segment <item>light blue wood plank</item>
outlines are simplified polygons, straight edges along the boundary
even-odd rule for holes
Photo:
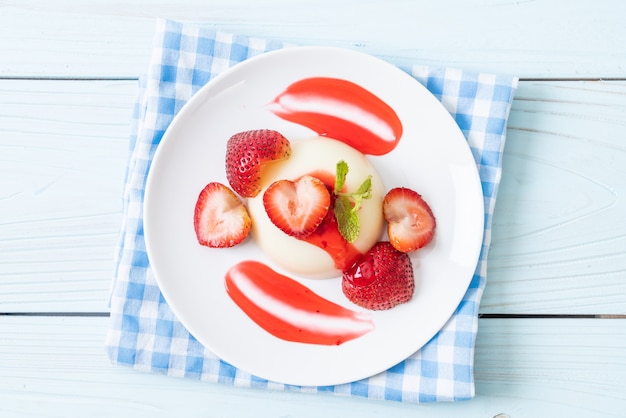
[[[623,18],[626,14],[626,3],[619,0],[604,0],[591,3],[565,0],[512,2],[507,0],[456,0],[443,2],[390,0],[352,0],[339,2],[332,0],[271,0],[260,2],[245,0],[222,0],[218,1],[188,0],[173,3],[138,0],[124,2],[31,0],[3,2],[0,6],[0,76],[134,77],[144,71],[148,60],[155,16],[210,23],[215,28],[261,36],[281,38],[304,45],[319,44],[353,48],[379,56],[390,56],[429,64],[453,66],[514,74],[526,77],[619,77],[625,76],[626,58],[623,46],[626,42]]]
[[[626,245],[624,241],[626,186],[624,172],[626,157],[622,134],[626,121],[626,82],[523,82],[514,103],[505,153],[503,181],[494,218],[493,244],[489,260],[488,283],[481,306],[482,313],[626,314]],[[49,81],[7,80],[0,82],[0,173],[4,179],[0,184],[0,311],[106,311],[113,264],[113,252],[121,219],[121,195],[131,110],[136,92],[136,81]]]
[[[494,217],[493,240],[488,269],[488,283],[482,306],[482,312],[594,314],[602,306],[601,312],[626,314],[626,304],[626,220],[626,82],[542,83],[528,82],[520,85],[511,113],[504,161],[503,178]]]
[[[292,416],[304,418],[360,416],[364,418],[385,416],[402,417],[493,417],[502,412],[513,418],[531,418],[552,416],[583,417],[621,417],[626,409],[626,401],[623,390],[626,384],[626,320],[522,319],[488,319],[480,321],[476,358],[477,397],[468,402],[417,405],[320,395],[237,389],[220,385],[147,374],[126,368],[111,366],[103,353],[102,342],[107,322],[107,318],[66,318],[0,317],[0,416],[7,417],[51,416],[116,416],[151,417],[182,416],[279,417]]]
[[[0,3],[0,77],[135,77],[146,70],[155,16],[211,22],[215,28],[283,38],[299,43],[335,45],[402,59],[543,78],[626,77],[625,28],[626,3],[614,0],[591,3],[562,0],[527,2],[454,0],[447,3],[391,1],[270,0],[256,3],[249,0],[160,2],[133,0],[127,2],[12,0]],[[245,390],[144,374],[109,365],[102,350],[107,318],[0,317],[0,416],[210,416],[327,417],[364,416],[491,417],[501,413],[514,417],[569,416],[623,416],[626,409],[626,320],[542,319],[481,319],[476,356],[477,398],[459,404],[407,405],[326,396]],[[624,218],[625,83],[541,83],[522,83],[512,113],[501,194],[496,214],[488,284],[481,310],[488,313],[626,313]],[[134,83],[0,81],[0,311],[106,311],[112,254],[119,222],[121,183],[126,155],[129,111],[136,91]]]
[[[107,311],[107,292],[112,278],[114,248],[118,240],[118,233],[121,222],[122,189],[128,150],[129,123],[136,94],[136,82],[34,81],[0,81],[0,235],[0,311]]]

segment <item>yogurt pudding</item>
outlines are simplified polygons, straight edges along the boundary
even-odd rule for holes
[[[369,160],[360,152],[342,142],[325,137],[316,137],[310,139],[291,142],[292,154],[289,159],[270,164],[265,167],[262,176],[261,191],[256,197],[248,199],[248,209],[253,221],[252,234],[254,240],[269,258],[283,269],[298,276],[310,278],[328,278],[338,276],[354,256],[365,253],[381,238],[384,220],[382,210],[382,202],[385,192],[384,185],[380,176]],[[334,183],[336,164],[343,159],[349,167],[344,190],[355,191],[368,176],[372,177],[372,197],[364,200],[358,214],[360,221],[360,232],[358,238],[351,244],[344,241],[337,247],[345,247],[347,251],[335,250],[333,245],[325,246],[325,237],[318,237],[318,245],[285,234],[272,223],[266,213],[263,203],[263,194],[267,187],[275,181],[283,179],[293,180],[308,174],[319,178],[332,188]]]

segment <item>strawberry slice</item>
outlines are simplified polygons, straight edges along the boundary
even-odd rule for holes
[[[240,132],[230,137],[227,143],[226,158],[226,177],[233,190],[243,197],[254,197],[261,191],[260,183],[262,166],[270,162],[288,158],[291,154],[290,142],[281,134],[275,130],[261,129]]]
[[[267,214],[272,223],[288,235],[300,238],[310,235],[321,224],[329,210],[331,203],[331,196],[325,184],[317,178],[310,175],[306,175],[295,181],[287,180],[279,180],[273,183],[268,187],[263,195],[263,203]]]
[[[349,300],[357,305],[370,310],[387,310],[411,300],[414,292],[415,285],[413,267],[408,254],[398,251],[387,241],[379,241],[351,267],[342,274],[342,291]]]
[[[218,182],[210,182],[200,193],[195,207],[194,218],[194,227],[198,241],[201,245],[216,248],[231,247],[238,244],[244,240],[251,230],[252,222],[247,210],[236,194],[226,186]]]
[[[436,220],[430,207],[418,193],[408,188],[399,187],[393,189],[388,192],[383,201],[383,212],[385,219],[388,223],[388,234],[391,244],[398,250],[404,252],[411,252],[423,247],[432,241],[434,236],[436,225]]]

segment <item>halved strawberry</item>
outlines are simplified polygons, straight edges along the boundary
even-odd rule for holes
[[[398,250],[404,252],[409,252],[414,251],[430,243],[434,236],[436,225],[436,220],[430,207],[418,193],[408,188],[399,187],[390,190],[385,197],[383,201],[383,212],[385,219],[388,223],[388,233],[391,244]]]
[[[287,180],[279,180],[271,184],[263,194],[263,203],[267,214],[272,223],[288,235],[300,238],[310,235],[322,222],[329,210],[331,203],[331,196],[325,184],[317,178],[310,175],[306,175],[295,181]]]
[[[246,208],[234,192],[226,186],[218,182],[210,182],[200,193],[195,207],[194,218],[194,227],[198,241],[202,245],[214,248],[220,248],[231,247],[243,241],[251,230],[252,222]]]
[[[351,267],[343,273],[342,282],[342,290],[345,296],[352,302],[364,308],[372,310],[388,310],[399,304],[405,303],[412,299],[415,287],[413,267],[408,254],[398,251],[387,241],[379,241]]]
[[[233,190],[243,197],[255,197],[261,190],[260,182],[262,165],[269,162],[288,158],[291,154],[290,142],[281,134],[275,130],[261,129],[240,132],[230,137],[227,143],[226,158],[226,175],[229,183]]]

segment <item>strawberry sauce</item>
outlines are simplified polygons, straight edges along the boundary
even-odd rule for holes
[[[290,85],[270,103],[269,110],[282,119],[308,127],[320,135],[340,140],[365,154],[382,155],[390,152],[396,147],[403,133],[403,126],[398,116],[390,106],[374,94],[360,86],[347,80],[325,77],[313,77],[300,80]]]
[[[306,237],[300,239],[318,247],[326,252],[333,260],[336,269],[340,271],[344,271],[351,267],[363,254],[353,245],[344,239],[339,231],[336,218],[332,209],[334,202],[332,202],[331,208],[322,222],[315,231]],[[324,171],[316,171],[309,174],[319,179],[327,186],[332,198],[335,178],[334,174]]]
[[[344,271],[351,267],[363,254],[353,245],[345,240],[338,230],[336,218],[330,209],[326,217],[315,231],[306,237],[300,239],[324,250],[332,257],[336,269],[340,271]]]
[[[249,260],[241,262],[230,268],[225,277],[226,291],[235,304],[253,321],[264,330],[280,339],[293,342],[322,345],[339,345],[368,333],[374,329],[374,324],[370,316],[345,308],[318,295],[296,280],[278,273],[263,263]],[[350,81],[326,77],[312,77],[293,82],[267,106],[270,111],[284,120],[305,126],[323,136],[341,141],[364,154],[383,155],[392,151],[397,145],[403,133],[403,126],[398,116],[390,106],[373,93]],[[361,252],[341,236],[333,210],[329,210],[323,221],[312,234],[300,239],[324,250],[331,256],[338,271],[346,271],[362,257]],[[333,195],[335,177],[333,173],[317,172],[310,174],[324,182]]]
[[[249,260],[238,263],[227,272],[225,283],[227,293],[245,314],[263,329],[278,338],[288,341],[321,345],[338,345],[361,336],[373,330],[374,324],[368,315],[350,310],[321,297],[300,283],[286,276],[279,274],[263,263]]]

